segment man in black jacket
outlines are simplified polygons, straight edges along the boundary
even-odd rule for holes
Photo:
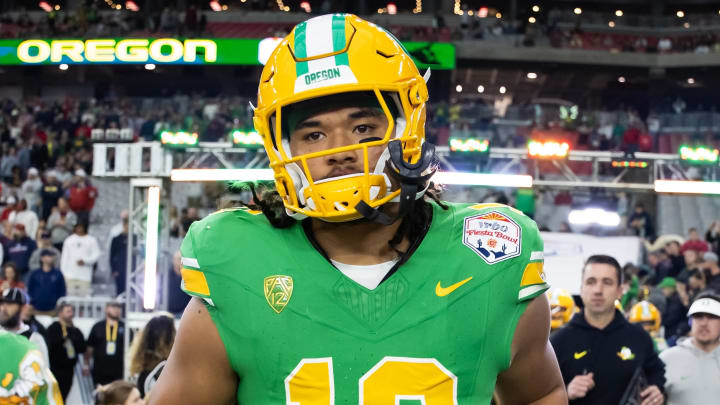
[[[48,348],[50,360],[50,368],[57,380],[63,399],[66,400],[72,386],[75,367],[80,354],[84,353],[86,348],[85,340],[81,331],[73,325],[74,309],[70,304],[64,303],[58,307],[58,320],[49,326],[47,332]]]
[[[568,325],[550,338],[556,353],[571,404],[596,404],[600,405],[619,404],[636,370],[641,367],[647,379],[648,387],[641,391],[642,405],[661,405],[664,400],[665,368],[655,352],[651,338],[639,325],[630,324],[621,312],[615,309],[614,303],[621,295],[622,272],[619,263],[611,256],[597,255],[588,259],[583,270],[581,292],[584,310],[575,315]]]

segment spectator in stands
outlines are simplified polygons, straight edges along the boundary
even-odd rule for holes
[[[660,358],[666,365],[666,375],[667,405],[705,404],[716,403],[720,395],[720,362],[720,296],[714,293],[703,293],[696,298],[687,314],[692,318],[691,337],[679,341],[678,345],[660,354]]]
[[[26,285],[20,280],[17,269],[16,264],[8,260],[3,266],[3,270],[0,279],[0,292],[7,290],[11,288],[17,288],[22,290],[26,290]]]
[[[91,330],[87,342],[87,349],[85,353],[85,364],[90,364],[90,359],[92,359],[92,370],[91,374],[95,385],[100,384],[107,384],[113,381],[123,378],[124,366],[124,344],[125,324],[120,320],[122,313],[122,304],[118,301],[109,301],[106,306],[106,315],[105,319],[96,323]]]
[[[671,277],[666,277],[657,286],[662,292],[666,299],[666,305],[661,317],[665,335],[665,339],[672,343],[672,338],[680,333],[679,328],[687,324],[686,312],[687,308],[683,304],[677,292],[675,279]]]
[[[51,236],[51,241],[54,246],[60,250],[62,250],[63,243],[72,233],[75,226],[78,222],[76,214],[70,210],[70,207],[65,198],[59,198],[57,201],[57,207],[53,208],[52,212],[47,221]]]
[[[667,242],[664,249],[670,259],[672,263],[672,270],[670,274],[671,277],[676,277],[684,270],[686,265],[685,262],[684,257],[681,252],[681,242],[678,240],[672,240]]]
[[[35,167],[31,167],[28,171],[27,179],[23,183],[21,188],[22,196],[27,202],[28,208],[37,214],[35,215],[40,215],[41,203],[41,191],[43,187],[42,181],[40,180],[38,171]]]
[[[97,240],[94,236],[87,234],[85,224],[79,223],[74,226],[74,233],[66,239],[61,250],[61,270],[66,279],[67,288],[70,295],[85,297],[91,295],[91,284],[94,265],[100,257],[101,253]]]
[[[39,224],[39,220],[37,214],[33,211],[29,209],[26,199],[21,199],[19,203],[19,208],[15,211],[11,213],[8,219],[12,224],[20,224],[24,225],[27,236],[34,240],[36,237]]]
[[[0,301],[0,327],[6,331],[24,336],[37,346],[38,350],[42,353],[44,361],[48,362],[48,350],[43,336],[39,333],[35,331],[22,321],[22,309],[27,304],[27,300],[23,291],[17,288],[11,288],[3,292]]]
[[[181,290],[181,283],[182,279],[181,275],[182,263],[182,259],[180,251],[176,251],[173,257],[172,269],[168,273],[168,311],[176,315],[181,315],[190,300],[190,296]]]
[[[17,148],[14,146],[10,146],[8,153],[4,155],[0,164],[0,173],[4,182],[12,182],[14,177],[13,173],[13,169],[17,167],[19,168],[20,163],[17,154]]]
[[[80,354],[84,353],[86,349],[86,345],[84,337],[81,331],[73,325],[74,311],[73,306],[67,303],[61,303],[58,307],[58,320],[50,325],[47,330],[47,340],[51,371],[56,378],[64,401],[66,401],[73,383],[74,371]]]
[[[122,232],[113,238],[110,245],[110,254],[109,252],[111,274],[115,281],[116,287],[116,295],[125,292],[127,260],[128,238],[128,218],[123,219],[123,225]]]
[[[29,265],[30,269],[39,269],[41,266],[41,252],[44,250],[48,250],[52,251],[54,255],[53,267],[60,269],[60,251],[52,244],[51,239],[51,235],[49,231],[45,230],[40,230],[37,245],[37,249],[33,253],[30,258]]]
[[[152,318],[135,338],[130,349],[130,374],[137,377],[137,386],[142,396],[148,396],[160,375],[172,348],[176,332],[174,322],[174,318],[169,314],[165,313],[156,316]]]
[[[703,256],[703,267],[707,281],[707,287],[713,290],[717,293],[720,293],[720,267],[718,264],[718,255],[713,252],[706,252]]]
[[[653,282],[656,283],[662,280],[667,277],[671,276],[673,269],[673,265],[671,260],[663,249],[659,250],[648,252],[648,263],[654,271]]]
[[[705,239],[710,246],[711,250],[720,255],[720,222],[714,221],[706,232]]]
[[[196,208],[191,207],[189,208],[185,208],[181,210],[181,222],[183,229],[184,233],[187,233],[188,229],[192,223],[200,219]]]
[[[653,221],[649,214],[645,209],[644,204],[640,203],[636,203],[634,212],[633,212],[628,219],[628,223],[631,230],[635,235],[651,241],[655,239]]]
[[[59,204],[58,201],[63,195],[63,189],[61,184],[57,177],[57,173],[53,170],[51,170],[46,173],[46,182],[41,191],[42,207],[42,219],[47,220],[51,214],[52,208]]]
[[[66,295],[66,285],[63,275],[54,264],[56,260],[56,255],[53,250],[45,249],[40,250],[41,263],[41,267],[33,271],[30,276],[28,284],[28,294],[30,298],[30,302],[35,310],[46,313],[54,310],[58,300]]]
[[[643,368],[649,385],[640,394],[646,404],[662,404],[665,379],[664,374],[664,366],[655,353],[653,342],[649,335],[640,326],[630,324],[622,313],[615,308],[615,302],[621,296],[622,271],[618,262],[610,256],[596,255],[588,258],[582,273],[581,297],[584,305],[583,311],[575,315],[568,324],[551,337],[551,342],[555,350],[569,397],[573,404],[618,404],[638,365]]]
[[[29,259],[37,246],[35,241],[28,237],[25,231],[25,225],[18,223],[13,226],[13,239],[6,245],[5,259],[14,262],[20,279],[24,279],[29,272]]]
[[[61,184],[64,189],[67,186],[72,178],[72,174],[68,170],[66,163],[67,158],[64,156],[60,156],[57,161],[54,172],[58,180]]]
[[[699,231],[694,227],[689,229],[688,234],[688,238],[682,246],[680,250],[684,252],[690,250],[700,253],[708,252],[709,248],[708,244],[704,241],[700,239]]]
[[[78,169],[75,173],[74,183],[70,188],[68,202],[71,210],[76,213],[78,222],[83,224],[87,227],[89,223],[90,212],[97,196],[97,191],[94,187],[90,185],[86,177],[86,172],[82,169]]]
[[[95,403],[98,405],[144,405],[145,402],[136,386],[132,383],[122,380],[118,380],[111,383],[104,385],[98,387],[95,392]]]
[[[0,215],[0,220],[4,221],[9,219],[10,214],[16,210],[17,208],[17,200],[14,196],[10,195],[12,196],[7,197],[5,206],[1,214]]]

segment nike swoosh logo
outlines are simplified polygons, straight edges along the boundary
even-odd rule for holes
[[[587,354],[587,350],[583,351],[578,353],[579,352],[575,352],[574,354],[574,358],[577,360],[580,359],[586,355]]]
[[[454,284],[447,287],[442,287],[440,282],[437,283],[435,291],[436,295],[440,297],[447,296],[461,286],[470,281],[473,277],[470,277],[466,279]]]

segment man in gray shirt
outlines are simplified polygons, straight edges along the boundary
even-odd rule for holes
[[[678,345],[661,353],[660,357],[666,365],[666,383],[667,405],[700,405],[717,403],[720,393],[720,326],[720,296],[713,293],[708,292],[699,294],[690,307],[688,315],[691,319],[691,337],[679,341]]]

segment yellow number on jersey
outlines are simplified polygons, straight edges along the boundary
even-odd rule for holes
[[[421,400],[424,405],[457,405],[457,377],[434,359],[398,357],[385,357],[360,378],[359,383],[360,405],[395,405],[400,400]],[[334,382],[331,357],[318,359],[303,359],[285,380],[287,405],[334,405]]]

